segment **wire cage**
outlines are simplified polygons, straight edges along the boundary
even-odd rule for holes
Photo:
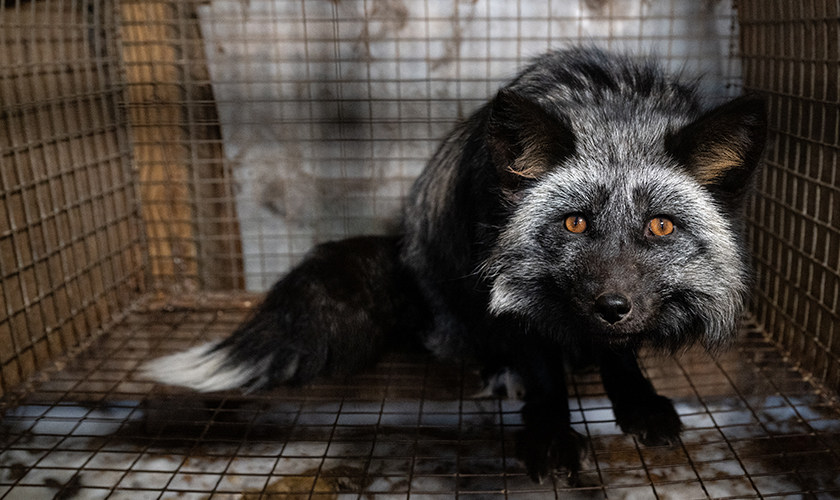
[[[0,8],[0,498],[277,498],[834,498],[840,496],[840,219],[838,193],[840,6],[837,1],[737,0],[520,0],[504,2],[489,0],[8,0]],[[581,371],[569,379],[573,427],[589,439],[580,484],[572,487],[561,477],[534,484],[514,457],[513,438],[520,424],[517,401],[472,398],[479,382],[471,366],[439,366],[420,354],[391,353],[374,368],[352,377],[262,393],[199,395],[142,381],[135,374],[142,361],[227,335],[266,289],[319,241],[392,231],[404,196],[445,133],[484,102],[534,54],[580,41],[612,49],[655,55],[670,69],[704,76],[705,90],[713,101],[756,90],[768,98],[770,139],[755,197],[749,206],[748,237],[756,274],[752,302],[737,345],[717,357],[693,351],[672,359],[643,354],[642,367],[660,393],[673,399],[686,428],[677,444],[649,448],[620,433],[596,371]]]

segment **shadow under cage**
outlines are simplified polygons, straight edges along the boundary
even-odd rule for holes
[[[838,2],[640,0],[512,1],[297,0],[105,1],[16,0],[0,4],[0,387],[0,498],[681,498],[834,498],[840,495],[840,423],[837,325],[840,270],[838,195]],[[670,359],[644,352],[639,361],[658,392],[672,399],[686,428],[677,444],[648,448],[620,431],[596,370],[582,370],[569,379],[573,427],[589,439],[580,484],[572,487],[560,476],[534,484],[514,455],[514,435],[522,426],[519,401],[474,398],[481,381],[472,366],[436,365],[425,354],[394,352],[363,374],[260,393],[199,394],[153,384],[136,377],[143,361],[230,334],[265,290],[314,244],[358,234],[382,234],[395,230],[403,198],[446,132],[485,102],[532,57],[546,50],[582,41],[610,49],[657,55],[668,69],[701,76],[712,102],[754,90],[768,97],[770,144],[749,213],[748,234],[756,273],[753,300],[739,340],[731,350],[713,357],[695,350]]]

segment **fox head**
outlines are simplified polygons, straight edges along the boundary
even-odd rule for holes
[[[483,267],[490,289],[490,313],[519,316],[547,335],[568,341],[587,339],[613,345],[648,343],[674,350],[697,341],[713,349],[734,336],[749,288],[750,275],[742,239],[743,209],[765,143],[766,119],[763,99],[752,96],[742,97],[702,113],[692,91],[671,87],[642,91],[561,89],[540,96],[525,84],[503,89],[489,105],[485,142],[492,168],[498,177],[499,192],[510,213]]]

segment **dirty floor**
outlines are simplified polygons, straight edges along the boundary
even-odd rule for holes
[[[238,307],[173,308],[133,312],[61,369],[47,372],[36,389],[0,409],[0,496],[3,500],[72,499],[400,499],[707,498],[840,498],[840,412],[748,324],[736,347],[714,359],[695,351],[675,359],[643,358],[644,368],[658,390],[674,400],[686,428],[678,445],[649,448],[620,433],[596,372],[580,372],[570,379],[575,428],[589,438],[589,452],[579,488],[570,488],[562,476],[536,485],[513,457],[513,437],[519,425],[519,402],[471,399],[478,388],[478,377],[468,368],[439,366],[418,355],[394,354],[369,371],[346,380],[323,381],[312,386],[248,395],[225,393],[203,396],[134,379],[137,366],[147,359],[226,335],[246,313]]]

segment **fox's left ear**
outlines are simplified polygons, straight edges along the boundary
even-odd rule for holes
[[[767,121],[764,99],[754,95],[748,95],[726,103],[708,112],[692,123],[666,138],[666,148],[670,154],[688,168],[690,174],[714,193],[727,199],[736,200],[749,187],[752,174],[759,163],[766,139],[767,129]]]

